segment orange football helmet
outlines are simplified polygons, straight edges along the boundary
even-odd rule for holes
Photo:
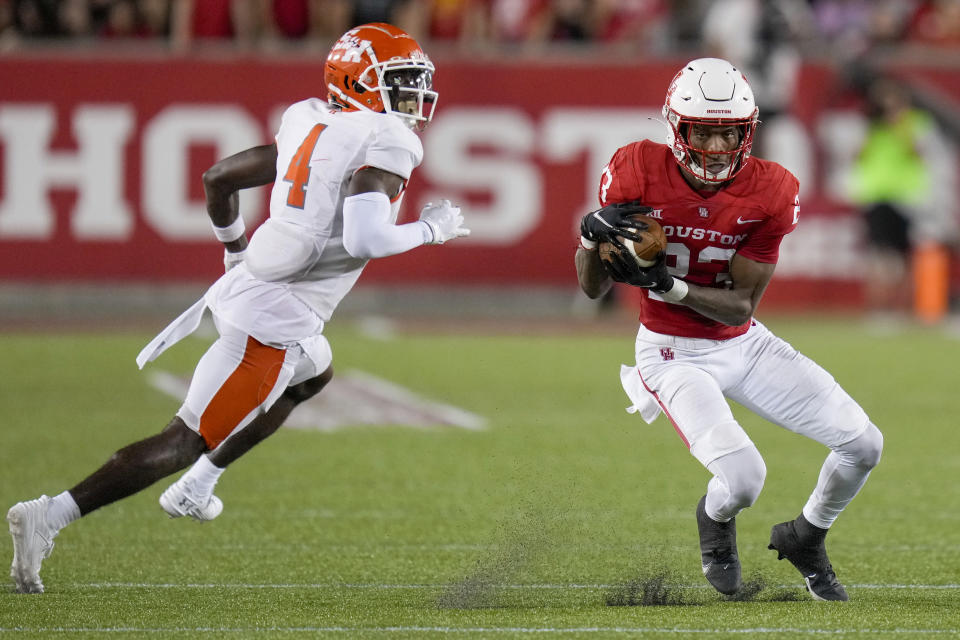
[[[345,111],[365,110],[393,114],[403,119],[408,126],[422,128],[431,120],[438,95],[432,90],[434,66],[415,40],[403,30],[385,23],[369,23],[350,29],[333,45],[326,60],[325,77],[330,105]]]

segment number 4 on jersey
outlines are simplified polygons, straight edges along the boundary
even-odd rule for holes
[[[306,187],[310,174],[310,161],[320,133],[326,128],[326,124],[316,124],[310,131],[298,148],[290,162],[283,178],[284,182],[290,182],[291,186],[288,194],[287,205],[295,208],[304,209]]]

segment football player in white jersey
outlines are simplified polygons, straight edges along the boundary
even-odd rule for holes
[[[402,190],[422,158],[422,146],[415,132],[431,120],[437,96],[432,87],[433,65],[412,37],[390,24],[374,23],[350,29],[332,47],[324,67],[328,100],[308,99],[287,108],[274,144],[252,148],[218,162],[203,175],[208,209],[216,237],[224,244],[226,273],[191,307],[148,344],[136,359],[140,367],[196,328],[206,308],[210,308],[220,336],[199,361],[181,409],[160,433],[119,450],[99,469],[68,491],[15,504],[6,514],[15,550],[10,574],[19,593],[43,592],[39,571],[60,529],[91,511],[135,493],[192,464],[191,469],[161,494],[160,505],[169,516],[211,520],[223,509],[212,489],[225,467],[278,428],[296,405],[318,393],[332,378],[332,353],[322,331],[341,299],[350,291],[368,260],[398,254],[426,244],[439,244],[468,234],[459,209],[446,200],[425,206],[416,222],[396,225]],[[270,216],[248,242],[238,207],[238,190],[271,183]]]
[[[752,317],[774,272],[781,240],[799,221],[798,180],[779,164],[749,156],[759,116],[751,89],[744,76],[726,60],[707,58],[692,61],[678,72],[668,88],[663,113],[668,122],[667,145],[642,140],[620,148],[604,170],[600,186],[600,209],[583,217],[581,246],[575,257],[580,287],[592,299],[604,294],[615,280],[643,288],[635,365],[621,370],[621,380],[636,409],[649,423],[662,411],[672,422],[680,441],[713,476],[695,510],[703,573],[720,593],[735,594],[742,585],[734,517],[755,502],[764,484],[766,468],[759,451],[733,415],[726,399],[732,399],[773,423],[817,441],[830,449],[815,487],[797,518],[773,526],[769,546],[799,569],[812,597],[822,600],[848,600],[848,596],[829,561],[824,542],[828,529],[864,484],[881,455],[883,437],[863,410],[826,371],[769,331]],[[629,235],[631,213],[646,213],[658,218],[667,238],[667,248],[655,265],[642,269],[632,257],[609,265],[599,259],[598,242]]]

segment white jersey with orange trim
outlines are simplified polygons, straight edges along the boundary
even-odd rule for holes
[[[297,344],[318,364],[329,363],[329,350],[320,334],[337,306],[356,282],[368,260],[351,257],[343,247],[343,203],[348,182],[356,171],[364,166],[376,167],[407,179],[422,160],[422,146],[418,137],[397,117],[377,112],[338,112],[319,99],[309,99],[294,104],[285,111],[277,137],[277,177],[271,194],[270,217],[253,233],[244,262],[225,273],[208,290],[203,298],[170,324],[143,349],[136,360],[140,368],[198,327],[205,308],[209,307],[220,321],[240,330],[265,345],[282,348]],[[392,202],[392,222],[396,221],[403,190]]]
[[[246,271],[258,281],[287,284],[289,290],[311,307],[322,320],[328,321],[337,306],[355,283],[368,260],[351,257],[343,247],[343,227],[342,208],[348,182],[357,170],[366,166],[379,168],[407,179],[422,160],[423,151],[420,139],[395,116],[364,111],[342,112],[331,109],[327,103],[315,98],[298,102],[285,111],[277,137],[277,178],[270,195],[270,217],[253,235],[245,259]],[[392,222],[396,222],[403,191],[392,202]],[[243,270],[234,277],[242,278]]]

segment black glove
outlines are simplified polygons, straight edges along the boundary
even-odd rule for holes
[[[660,294],[670,291],[674,285],[674,279],[668,272],[665,260],[665,254],[661,253],[653,266],[645,268],[640,266],[633,257],[624,250],[617,253],[611,253],[609,261],[601,261],[613,280],[648,289]]]
[[[639,241],[641,238],[626,229],[631,228],[643,230],[647,227],[644,223],[631,219],[630,216],[638,214],[649,214],[653,209],[636,202],[620,203],[608,205],[585,215],[581,221],[581,236],[590,242],[610,242],[617,236]]]

